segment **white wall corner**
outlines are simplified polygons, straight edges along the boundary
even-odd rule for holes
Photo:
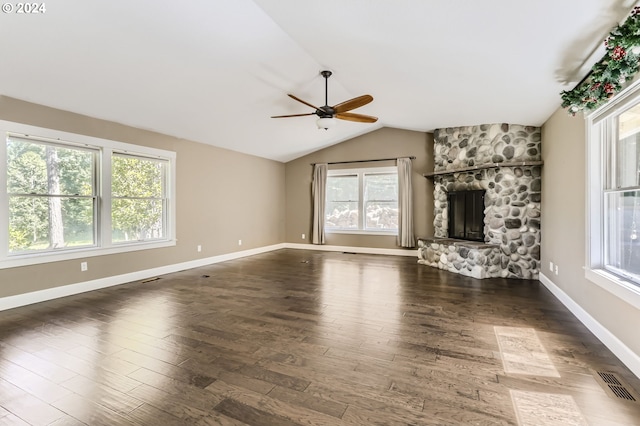
[[[611,351],[638,377],[640,377],[640,355],[634,352],[612,333],[594,318],[559,287],[541,272],[539,278],[540,282],[572,313],[577,317],[580,322],[584,325]]]

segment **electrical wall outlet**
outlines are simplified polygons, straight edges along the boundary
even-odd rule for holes
[[[555,266],[555,274],[558,275],[559,273],[559,268],[557,264]]]
[[[80,267],[81,271],[83,272],[88,270],[88,263],[86,262],[81,262]]]
[[[238,245],[241,246],[242,245],[242,241],[240,238],[238,241]]]
[[[306,235],[303,233],[302,232],[301,237],[303,240],[306,238]]]
[[[201,252],[202,251],[202,247],[201,245],[197,245],[197,252]]]

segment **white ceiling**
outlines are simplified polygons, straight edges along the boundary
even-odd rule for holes
[[[37,15],[0,14],[0,94],[82,114],[284,162],[383,126],[423,131],[441,127],[499,122],[541,125],[561,104],[558,93],[582,77],[581,65],[596,61],[587,59],[613,26],[623,19],[634,4],[634,0],[480,0],[160,0],[62,0],[46,2],[46,13]],[[328,131],[316,129],[315,116],[271,120],[270,115],[305,113],[313,110],[285,96],[289,92],[315,105],[324,105],[324,79],[318,74],[324,68],[335,72],[329,81],[329,105],[368,93],[375,101],[352,112],[380,117],[375,125],[342,121]]]

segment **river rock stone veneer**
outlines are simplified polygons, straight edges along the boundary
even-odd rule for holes
[[[485,189],[485,215],[484,222],[485,244],[499,247],[499,263],[493,255],[491,261],[483,267],[483,272],[470,275],[480,277],[507,277],[529,279],[538,279],[540,264],[540,239],[541,165],[535,163],[541,163],[541,131],[539,127],[505,124],[490,124],[434,130],[434,141],[435,164],[434,171],[434,238],[448,238],[448,191]]]
[[[462,242],[458,240],[448,239],[418,239],[418,251],[419,263],[467,276],[480,279],[500,276],[501,258],[502,260],[501,252],[499,246],[479,243],[477,242]]]

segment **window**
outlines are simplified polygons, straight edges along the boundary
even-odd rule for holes
[[[618,274],[631,278],[635,282],[640,283],[640,241],[638,237],[638,229],[640,225],[640,143],[636,142],[640,139],[640,103],[617,116],[617,130],[613,136],[608,138],[606,150],[611,161],[608,166],[604,190],[604,209],[605,225],[604,264],[606,268]]]
[[[91,247],[95,245],[96,202],[95,169],[98,150],[59,145],[17,137],[8,137],[7,142],[7,179],[9,231],[9,253],[14,254],[53,251],[71,247]]]
[[[394,166],[384,168],[329,170],[327,180],[326,192],[325,229],[329,232],[380,232],[397,233],[398,225],[398,187],[397,170]]]
[[[111,196],[112,240],[115,244],[133,241],[140,241],[155,240],[164,238],[165,226],[164,222],[167,202],[165,180],[167,165],[167,161],[152,159],[120,154],[113,154],[112,161]]]
[[[588,117],[587,123],[589,139],[589,194],[589,229],[588,266],[587,277],[600,284],[603,276],[610,281],[627,288],[640,289],[640,86],[634,85],[608,104]]]
[[[0,197],[0,231],[0,268],[12,267],[54,261],[175,245],[175,153],[112,141],[0,121],[0,131],[6,140],[0,146],[0,190],[7,195]]]

